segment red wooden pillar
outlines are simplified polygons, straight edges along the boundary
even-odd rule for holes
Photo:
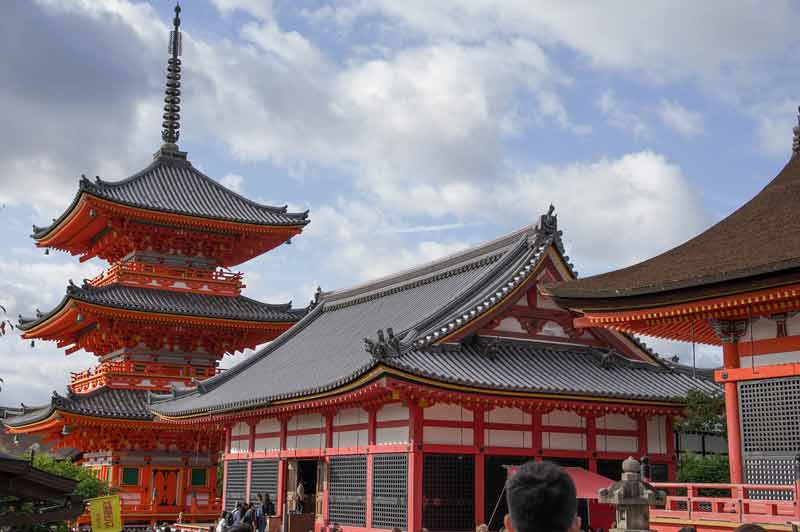
[[[250,501],[251,495],[252,460],[248,460],[247,467],[245,493],[245,501]],[[255,444],[256,422],[248,422],[249,433],[248,442],[248,452],[252,454],[255,450]]]
[[[286,459],[280,458],[278,466],[277,492],[276,511],[278,517],[283,517],[284,513],[284,509],[286,502]],[[287,419],[280,419],[280,428],[279,445],[280,451],[284,451],[286,449],[287,437]]]
[[[676,462],[677,458],[675,454],[675,437],[673,425],[673,420],[671,415],[667,414],[665,417],[666,452],[666,453],[669,458],[668,469],[668,482],[675,482],[677,465]]]
[[[423,508],[422,481],[423,457],[422,453],[423,437],[422,423],[423,419],[423,410],[417,403],[412,401],[409,405],[409,439],[410,443],[408,461],[407,496],[407,532],[419,532],[422,527],[422,512]]]
[[[739,414],[737,382],[726,382],[724,386],[727,426],[728,448],[731,483],[743,483],[743,471],[741,441],[741,428]],[[739,360],[738,343],[734,341],[723,342],[723,356],[725,368],[739,368]]]
[[[228,467],[229,463],[228,460],[224,460],[223,465],[223,489],[222,504],[224,509],[226,507],[227,491],[226,486],[227,488]],[[280,480],[280,473],[279,478]]]
[[[368,445],[372,446],[376,444],[377,422],[377,408],[367,408],[368,418]]]
[[[373,493],[372,485],[373,487],[374,463],[374,455],[370,453],[367,456],[367,467],[366,490],[366,504],[365,527],[368,529],[372,528]]]
[[[647,421],[646,415],[643,413],[637,417],[638,441],[638,451],[641,456],[646,456],[648,453],[648,444]]]
[[[474,409],[473,413],[474,421],[474,443],[477,453],[475,456],[474,489],[474,515],[476,525],[485,523],[485,461],[484,457],[485,435],[485,410],[481,407]]]
[[[537,461],[539,460],[542,454],[542,413],[539,409],[532,411],[532,424],[531,428],[532,432],[532,440],[533,454]]]
[[[329,517],[329,497],[328,480],[330,472],[330,460],[327,456],[323,459],[325,460],[326,473],[323,480],[323,522],[327,524]],[[333,429],[334,413],[329,412],[324,415],[325,425],[325,440],[326,454],[329,449],[333,448]]]
[[[597,441],[596,418],[595,412],[593,412],[586,415],[587,445],[587,450],[589,458],[588,462],[589,470],[596,473],[598,469],[597,458]]]

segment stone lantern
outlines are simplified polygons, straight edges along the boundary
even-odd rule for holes
[[[616,528],[612,528],[609,532],[649,532],[649,509],[651,505],[664,505],[666,498],[666,493],[655,489],[649,484],[642,481],[640,471],[641,467],[639,462],[632,457],[628,457],[622,464],[622,477],[620,481],[613,483],[610,487],[599,490],[599,503],[616,505]]]

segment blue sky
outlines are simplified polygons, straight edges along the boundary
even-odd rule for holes
[[[318,284],[329,291],[436,258],[528,224],[554,202],[571,258],[583,276],[640,261],[690,238],[746,201],[770,180],[788,159],[798,103],[798,6],[789,2],[608,2],[360,0],[333,2],[246,0],[184,0],[184,84],[181,145],[196,166],[252,199],[311,212],[311,226],[292,243],[244,265],[249,297],[305,305]],[[45,224],[69,205],[81,174],[119,180],[146,166],[160,142],[160,113],[172,2],[123,0],[13,0],[3,3],[0,21],[0,117],[0,198],[5,244],[0,251],[0,303],[13,315],[52,308],[63,295],[67,280],[94,276],[105,264],[97,260],[85,264],[58,252],[45,256],[29,239],[31,223]],[[94,364],[94,358],[82,352],[66,357],[51,344],[39,343],[33,348],[12,335],[0,340],[0,370],[5,381],[0,404],[39,403],[67,384],[68,373]],[[660,352],[687,357],[689,346],[658,343]],[[700,348],[701,364],[716,364],[716,350]]]

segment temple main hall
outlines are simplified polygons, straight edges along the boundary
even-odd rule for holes
[[[378,530],[396,528],[419,531],[471,530],[482,522],[497,530],[506,511],[501,495],[508,467],[530,460],[552,460],[570,468],[579,487],[620,476],[622,461],[630,455],[649,456],[654,480],[674,479],[676,461],[671,420],[682,411],[688,390],[716,391],[718,385],[661,359],[627,334],[600,328],[573,326],[577,315],[539,292],[538,285],[576,278],[565,254],[553,208],[536,223],[436,262],[351,288],[321,293],[306,316],[268,346],[225,373],[207,379],[195,389],[152,400],[151,407],[161,421],[183,428],[224,430],[224,504],[227,509],[267,492],[279,511],[304,529]],[[589,500],[582,510],[587,521],[607,528],[612,518]],[[299,502],[296,487],[302,481],[305,497]]]

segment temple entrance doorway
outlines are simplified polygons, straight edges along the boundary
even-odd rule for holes
[[[305,514],[312,513],[316,513],[317,485],[317,475],[319,467],[317,460],[298,460],[297,465],[297,481],[295,484],[296,495],[299,491],[298,485],[302,481],[304,496],[303,500],[297,499],[296,510],[300,513]]]
[[[425,454],[423,460],[423,509],[422,518],[423,526],[432,532],[469,531],[474,530],[474,481],[475,457],[471,455]]]
[[[505,484],[508,476],[508,470],[506,466],[520,465],[533,459],[531,457],[521,456],[485,456],[484,501],[484,515],[490,530],[500,530],[503,526],[503,520],[508,511],[507,503],[504,491]]]
[[[178,469],[154,469],[153,474],[154,500],[155,505],[161,507],[177,506]]]

